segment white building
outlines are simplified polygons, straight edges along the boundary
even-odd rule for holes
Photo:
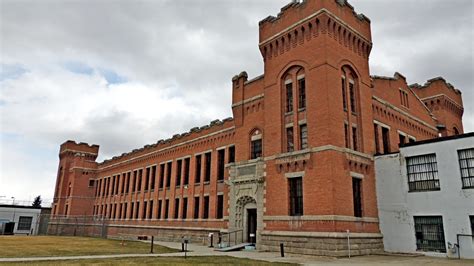
[[[389,252],[420,253],[453,257],[469,258],[474,259],[474,192],[474,133],[447,137],[407,144],[400,148],[398,153],[383,155],[375,157],[377,198],[381,231],[383,235],[385,250]]]
[[[35,235],[39,233],[39,231],[45,231],[42,224],[46,223],[47,228],[47,222],[49,218],[51,208],[45,208],[28,206],[14,205],[0,205],[0,234],[14,234]]]

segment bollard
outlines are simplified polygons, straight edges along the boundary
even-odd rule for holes
[[[280,249],[281,257],[284,257],[284,247],[283,243],[280,243]]]
[[[152,253],[153,255],[154,251],[153,253],[154,243],[154,236],[151,236],[151,248],[150,253]]]
[[[213,244],[213,233],[211,233],[210,236],[210,246],[209,247],[213,248],[214,247]]]

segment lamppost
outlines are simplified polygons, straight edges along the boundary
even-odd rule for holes
[[[11,221],[15,222],[15,215],[16,209],[14,205],[15,205],[15,197],[11,197],[12,201],[13,211],[13,220]]]

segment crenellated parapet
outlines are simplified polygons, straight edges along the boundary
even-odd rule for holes
[[[71,156],[77,156],[84,157],[88,160],[95,161],[98,155],[99,149],[99,145],[95,145],[95,144],[90,145],[87,143],[82,142],[78,143],[72,140],[67,140],[69,141],[64,142],[60,147],[59,157],[61,158],[68,155]]]
[[[305,43],[323,36],[327,36],[334,40],[342,46],[364,58],[368,58],[372,47],[370,24],[370,20],[362,14],[357,14],[352,6],[346,0],[316,0],[312,1],[294,1],[282,8],[277,17],[270,16],[260,22],[260,40],[259,47],[264,60],[270,60]]]

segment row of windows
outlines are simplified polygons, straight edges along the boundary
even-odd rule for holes
[[[140,201],[128,203],[129,202],[119,203],[103,204],[94,206],[94,215],[101,215],[106,218],[111,219],[167,219],[171,218],[176,219],[188,219],[187,215],[188,213],[188,198],[174,198],[174,209],[171,210],[169,199],[162,200],[158,200],[158,204],[156,212],[154,210],[154,201],[152,200],[140,202]],[[209,205],[210,205],[209,196],[202,197],[203,205],[202,213],[200,213],[200,203],[201,197],[195,195],[193,205],[194,208],[193,213],[193,219],[209,219],[210,210]],[[222,219],[224,212],[224,195],[217,195],[215,219]]]
[[[440,185],[438,173],[438,167],[436,158],[436,154],[427,154],[416,156],[406,157],[407,169],[409,192],[440,190]],[[462,183],[462,188],[474,188],[474,148],[457,150]]]
[[[374,123],[374,129],[375,149],[375,153],[378,154],[384,154],[389,153],[391,152],[390,143],[390,130],[387,126],[382,126],[376,123]],[[406,144],[408,141],[408,143],[412,143],[416,141],[417,140],[413,137],[401,132],[399,132],[399,145]],[[381,128],[382,142],[381,144],[380,142],[380,133],[379,128]]]
[[[156,185],[160,189],[171,187],[171,183],[173,168],[173,160],[165,163],[161,163],[159,166],[158,180],[156,180],[157,172],[157,165],[151,166],[145,168],[145,174],[143,179],[143,169],[140,169],[99,179],[96,183],[96,197],[105,197],[113,195],[124,194],[152,190],[154,190]],[[211,176],[211,168],[212,152],[201,154],[195,156],[195,168],[194,183],[197,184],[201,182],[203,164],[202,160],[204,160],[204,171],[203,182],[210,182]],[[191,157],[176,160],[174,172],[175,176],[175,186],[188,185],[190,180],[190,169]],[[223,181],[225,173],[225,149],[221,149],[217,151],[217,181]],[[231,146],[228,150],[228,163],[235,162],[235,147]],[[88,184],[93,186],[93,183]]]
[[[289,198],[289,216],[302,216],[304,212],[303,211],[303,204],[304,200],[303,193],[303,181],[302,177],[288,178]],[[353,213],[355,217],[362,217],[363,213],[362,204],[362,179],[353,177],[352,179]]]

